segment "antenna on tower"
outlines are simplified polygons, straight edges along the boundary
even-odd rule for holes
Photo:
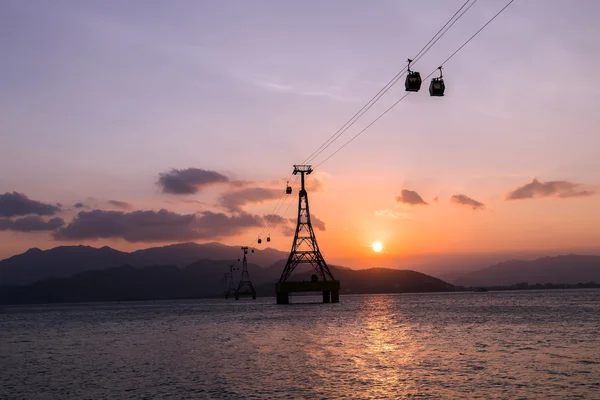
[[[340,281],[335,280],[319,249],[311,222],[307,192],[305,186],[305,175],[309,175],[313,170],[310,165],[294,165],[293,175],[301,174],[301,188],[299,192],[298,213],[297,225],[290,253],[284,269],[280,278],[276,285],[277,304],[289,304],[289,294],[293,292],[319,291],[323,293],[323,303],[339,302]],[[295,268],[302,263],[310,264],[317,273],[312,275],[310,282],[298,282],[288,281]]]
[[[252,296],[253,299],[256,299],[256,292],[250,280],[247,266],[247,262],[248,246],[241,247],[243,253],[242,268],[242,272],[239,284],[237,289],[235,292],[235,299],[238,300],[240,296]],[[253,248],[251,252],[254,252]]]

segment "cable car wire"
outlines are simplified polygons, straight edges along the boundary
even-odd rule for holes
[[[339,129],[325,142],[302,162],[304,164],[311,161],[324,151],[346,131],[380,99],[394,85],[399,81],[406,71],[408,67],[404,67],[374,96]],[[415,55],[413,63],[415,63],[427,53],[452,27],[478,0],[466,0],[462,5]],[[279,204],[284,195],[283,193],[279,199],[268,219],[267,224],[259,236],[262,236],[262,233],[271,226],[272,215],[276,215]],[[284,213],[286,213],[290,206],[289,204]]]
[[[356,122],[360,118],[374,106],[379,100],[384,95],[399,81],[407,70],[408,66],[405,66],[374,96],[339,129],[317,149],[302,162],[304,164],[312,161],[332,144]],[[413,58],[413,64],[425,55],[444,35],[478,0],[474,0],[459,16],[459,14],[471,0],[467,0],[421,49]]]
[[[393,86],[399,81],[408,67],[403,67],[384,87],[335,133],[316,150],[303,161],[303,163],[309,162],[313,160],[325,150],[345,132],[381,98]],[[425,55],[478,0],[474,0],[465,10],[461,12],[471,0],[467,0],[430,40],[417,54],[413,60],[413,64]],[[319,167],[344,148],[378,121],[399,103],[407,97],[411,92],[408,92],[394,103],[374,120],[318,164],[315,168]],[[515,1],[511,0],[464,43],[439,65],[442,66],[451,59],[492,22],[509,6]],[[266,229],[273,228],[280,222],[278,222],[271,226],[272,219],[276,214],[279,205],[283,206],[285,202],[281,203],[281,199],[285,196],[284,192],[279,198],[272,212],[269,216],[266,225],[261,232],[260,237]],[[291,200],[283,214],[286,214],[293,202]],[[431,77],[438,69],[437,68],[424,79]],[[257,242],[255,239],[250,246]],[[292,183],[292,187],[297,179]]]
[[[332,144],[367,112],[402,78],[408,67],[405,66],[374,96],[327,140],[301,163],[304,164],[313,160],[324,151]],[[462,5],[415,55],[413,63],[415,63],[427,53],[441,38],[478,0],[466,0]],[[281,199],[286,195],[282,193],[272,211],[268,217],[266,225],[258,236],[260,238],[267,229],[276,227],[278,221],[272,226],[272,219],[277,214],[279,206],[283,207],[284,203],[281,203]],[[283,214],[287,213],[292,203],[291,201]],[[256,238],[249,246],[257,242]],[[293,177],[292,173],[288,181]]]
[[[267,218],[266,224],[260,232],[257,238],[252,241],[247,247],[253,246],[257,242],[258,238],[262,236],[269,228],[275,228],[279,222],[277,221],[272,225],[273,219],[276,215],[277,217],[278,207],[281,203],[281,209],[284,205],[286,201],[282,202],[281,201],[286,194],[284,191],[280,196],[275,206],[272,211]],[[297,175],[291,185],[293,187],[298,179]],[[286,213],[288,208],[289,210],[289,205],[286,211]]]
[[[340,151],[355,139],[363,133],[378,121],[399,103],[407,97],[412,92],[408,92],[394,103],[375,119],[360,131],[322,161],[314,167],[317,168],[327,161]],[[442,66],[450,60],[493,21],[507,8],[516,0],[510,0],[508,3],[466,41],[439,65]],[[425,80],[432,76],[439,68],[435,68],[425,79]]]

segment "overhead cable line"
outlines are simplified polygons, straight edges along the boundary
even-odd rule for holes
[[[408,68],[404,67],[376,94],[339,129],[325,142],[302,162],[303,165],[313,160],[324,151],[354,124],[360,118],[374,106],[379,100],[384,95],[400,80]],[[414,64],[427,53],[456,22],[479,0],[466,0],[462,5],[446,22],[417,53],[414,58]],[[267,218],[266,224],[258,236],[249,246],[252,246],[264,233],[267,229],[276,227],[278,222],[272,225],[273,219],[279,210],[279,205],[282,209],[285,202],[280,202],[285,195],[285,191],[280,196],[272,211]],[[283,214],[287,213],[292,202],[290,202]],[[291,174],[288,183],[292,176]]]
[[[318,164],[317,164],[315,168],[320,166],[327,161],[373,125],[410,94],[412,92],[408,92],[394,103],[375,119],[335,151]],[[440,64],[441,67],[451,59],[482,31],[503,12],[506,8],[512,4],[515,0],[511,0],[499,11],[485,24],[477,31],[465,42]],[[425,79],[425,80],[432,76],[439,69],[437,68],[429,74]]]
[[[406,71],[408,67],[403,67],[387,84],[335,133],[308,157],[302,162],[304,163],[312,161],[325,150],[345,132],[381,98],[386,93],[391,89],[403,75]],[[471,0],[467,0],[417,54],[414,58],[413,64],[425,55],[452,27],[478,0],[474,0],[469,4]],[[315,168],[320,166],[331,158],[378,121],[399,103],[407,97],[410,92],[409,91],[364,128],[335,151],[318,164]],[[441,67],[452,58],[494,20],[509,6],[515,1],[510,0],[507,4],[476,32],[441,64]],[[265,230],[276,226],[278,222],[271,226],[272,218],[276,215],[279,205],[284,206],[285,202],[281,203],[284,193],[281,194],[272,212],[267,219],[267,223],[259,236],[263,234]],[[292,203],[291,200],[283,214],[287,213]],[[425,79],[430,77],[437,71],[437,67],[433,72],[428,75]],[[256,239],[251,244],[255,243]]]
[[[339,129],[330,137],[317,149],[303,161],[303,165],[310,162],[325,150],[353,125],[360,118],[374,106],[379,100],[384,95],[400,80],[408,68],[404,67],[374,96]],[[427,53],[441,38],[478,0],[474,0],[459,16],[459,14],[467,5],[472,0],[467,0],[421,49],[413,58],[413,64],[415,63]]]
[[[282,202],[281,201],[286,194],[285,190],[280,196],[272,212],[268,215],[266,223],[262,230],[260,232],[257,238],[256,238],[247,246],[249,247],[253,246],[262,235],[271,228],[275,228],[278,224],[277,220],[272,225],[273,219],[277,214],[279,207],[280,203],[282,209],[286,201]],[[293,187],[298,179],[297,175],[291,185]],[[286,213],[288,208],[289,210],[289,205],[286,211]]]

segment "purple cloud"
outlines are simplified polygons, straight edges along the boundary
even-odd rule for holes
[[[109,200],[108,202],[109,204],[122,209],[127,210],[131,210],[134,208],[132,204],[125,202],[114,200]]]
[[[472,207],[471,208],[474,210],[480,209],[484,208],[484,204],[471,198],[467,196],[462,194],[457,194],[459,195],[453,195],[451,199],[451,201],[455,204]]]
[[[245,213],[229,215],[207,211],[197,214],[179,214],[162,209],[158,211],[138,211],[130,212],[97,210],[80,212],[68,225],[58,230],[54,235],[55,239],[64,240],[73,240],[111,238],[121,238],[130,242],[171,241],[183,241],[199,239],[208,239],[233,236],[248,228],[264,226],[262,217]]]
[[[514,200],[541,197],[552,197],[565,198],[591,196],[591,195],[595,194],[593,191],[580,189],[581,185],[566,181],[554,181],[542,182],[535,178],[531,182],[515,189],[506,195],[506,200]]]
[[[164,193],[179,194],[194,194],[208,186],[216,184],[229,182],[229,178],[217,172],[195,168],[189,168],[185,169],[173,169],[168,172],[159,174],[158,185]]]
[[[428,205],[417,192],[411,190],[403,189],[400,195],[396,197],[396,201],[400,203],[411,205]]]
[[[8,192],[4,194],[0,194],[0,217],[6,217],[21,216],[33,214],[41,216],[51,216],[62,210],[61,208],[55,205],[48,204],[29,199],[26,195],[16,192]]]
[[[41,231],[53,231],[63,226],[65,221],[61,218],[56,217],[48,220],[47,221],[38,216],[28,216],[16,219],[0,218],[0,231],[30,232]]]
[[[221,195],[219,201],[223,206],[232,211],[239,211],[244,206],[251,203],[262,203],[267,201],[276,199],[283,194],[283,190],[255,187],[253,188],[248,188],[227,192]]]

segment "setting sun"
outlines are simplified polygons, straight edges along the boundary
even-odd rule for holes
[[[381,242],[377,241],[376,241],[372,243],[372,247],[374,252],[381,252],[383,249],[383,244]]]

